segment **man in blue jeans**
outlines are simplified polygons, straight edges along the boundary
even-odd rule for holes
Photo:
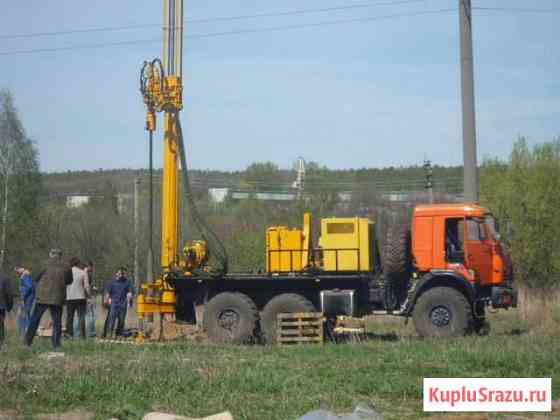
[[[36,279],[37,288],[36,293],[36,303],[31,318],[30,323],[24,338],[24,344],[30,347],[35,336],[41,319],[45,311],[49,309],[53,324],[52,339],[52,346],[56,349],[60,347],[62,327],[61,322],[63,305],[66,299],[66,287],[71,284],[73,280],[72,272],[70,266],[63,261],[62,256],[62,251],[57,248],[53,248],[49,253],[49,258],[46,269],[41,272]]]
[[[124,331],[126,315],[127,313],[127,305],[132,308],[133,285],[126,277],[127,269],[121,266],[118,270],[114,279],[107,288],[107,295],[106,299],[109,304],[109,310],[108,319],[105,327],[104,336],[113,336],[114,331],[117,336],[122,336]],[[116,325],[116,332],[115,329],[115,323]]]
[[[17,320],[18,329],[21,335],[24,335],[27,329],[29,324],[34,303],[35,303],[35,293],[36,295],[35,286],[32,277],[29,271],[22,266],[15,266],[15,271],[20,279],[19,289],[21,301],[22,301]]]

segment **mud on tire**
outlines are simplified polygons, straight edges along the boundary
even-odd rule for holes
[[[224,292],[215,296],[207,303],[204,314],[203,325],[208,335],[209,340],[214,343],[237,344],[245,344],[254,342],[257,334],[258,321],[259,317],[257,308],[253,300],[244,294],[236,292]]]
[[[413,310],[413,320],[417,333],[422,337],[457,337],[467,335],[472,331],[473,321],[472,309],[466,297],[459,291],[453,288],[447,287],[434,287],[421,294],[416,303]]]
[[[261,329],[263,334],[263,338],[266,344],[275,344],[277,338],[276,334],[277,314],[282,313],[311,312],[315,312],[316,308],[308,299],[301,295],[293,293],[286,293],[277,296],[270,300],[264,307],[261,317]]]

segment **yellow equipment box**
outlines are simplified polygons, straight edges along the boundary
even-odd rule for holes
[[[374,223],[366,218],[326,218],[321,220],[321,237],[318,243],[322,249],[323,259],[323,271],[372,271],[374,260],[373,254],[374,228]]]
[[[288,272],[300,272],[306,264],[302,261],[304,256],[304,235],[302,230],[298,229],[291,229],[281,226],[267,228],[266,245],[266,262],[267,272],[271,273]]]

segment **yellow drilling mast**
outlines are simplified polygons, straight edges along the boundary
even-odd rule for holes
[[[185,148],[179,114],[182,109],[182,76],[183,0],[163,0],[163,60],[157,58],[143,64],[140,76],[140,89],[147,107],[146,126],[150,141],[150,226],[147,279],[140,289],[137,309],[140,327],[139,341],[144,339],[144,320],[155,314],[161,314],[160,321],[166,315],[176,314],[190,322],[195,321],[193,284],[198,284],[201,279],[218,278],[227,272],[227,254],[221,242],[196,209],[188,178]],[[164,112],[164,147],[161,206],[161,275],[153,281],[152,274],[152,219],[153,211],[152,176],[153,134],[156,129],[156,116],[157,112]],[[193,223],[188,228],[196,228],[203,240],[189,241],[181,250],[179,242],[179,211],[180,203],[188,209],[189,220]],[[211,252],[217,263],[210,269],[208,262]],[[180,191],[184,194],[184,201],[179,203]],[[176,298],[180,288],[182,299]],[[179,185],[182,181],[182,191]]]
[[[163,69],[166,75],[163,80],[164,92],[164,102],[161,109],[165,111],[164,132],[164,157],[162,195],[162,230],[161,253],[161,266],[166,270],[176,261],[178,246],[178,155],[177,129],[174,118],[182,108],[182,76],[183,0],[164,0],[164,18]]]

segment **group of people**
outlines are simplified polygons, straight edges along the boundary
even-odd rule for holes
[[[97,290],[93,282],[93,263],[84,264],[77,258],[71,258],[68,264],[63,258],[62,250],[55,248],[50,250],[46,267],[34,277],[26,268],[17,265],[14,269],[19,278],[19,291],[20,301],[17,325],[25,345],[31,346],[44,313],[49,310],[52,322],[52,345],[55,349],[61,347],[63,309],[66,308],[65,338],[74,338],[75,320],[76,313],[78,330],[81,338],[96,337],[96,308]],[[107,285],[103,294],[103,303],[108,309],[102,333],[102,337],[124,334],[127,308],[132,307],[134,290],[132,284],[127,278],[127,269],[121,266],[116,272],[114,277]],[[5,333],[4,327],[6,314],[14,308],[14,300],[16,296],[9,280],[0,274],[0,347],[4,341]]]

